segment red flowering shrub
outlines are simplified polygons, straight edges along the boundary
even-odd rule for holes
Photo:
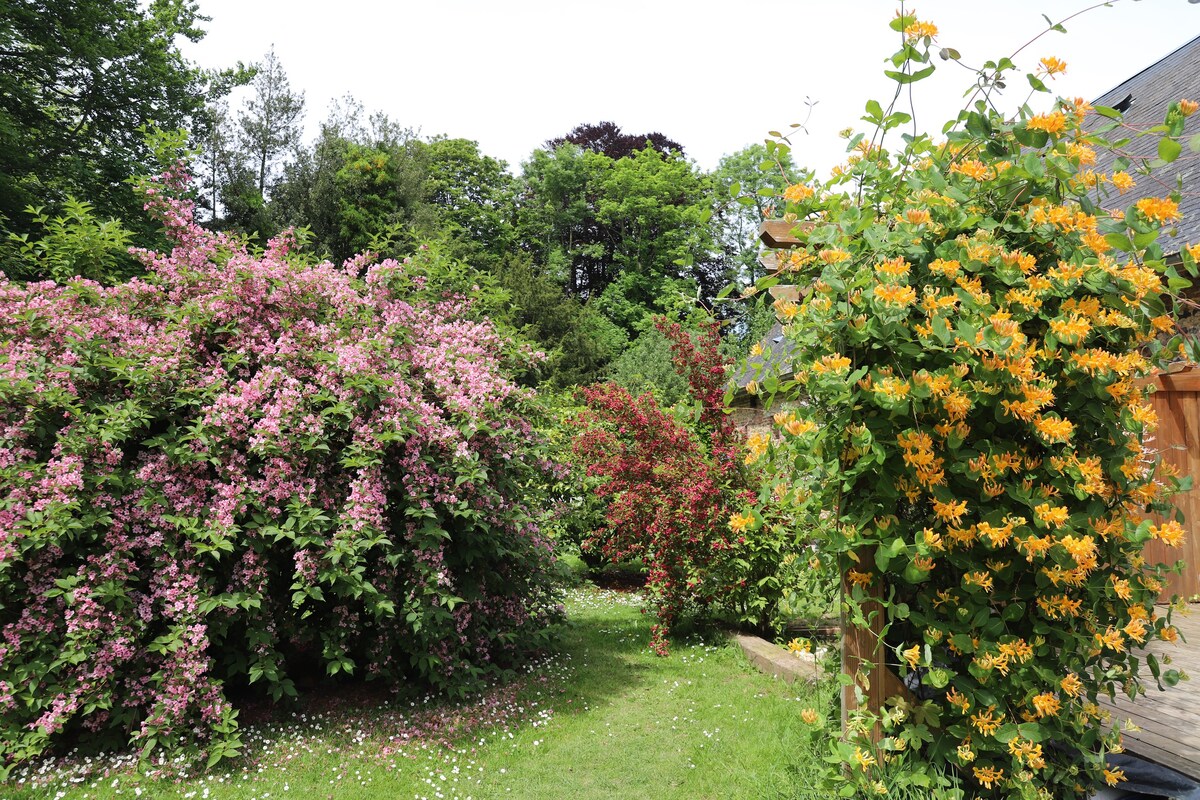
[[[290,252],[294,240],[282,235],[258,257],[232,239],[195,226],[190,203],[174,199],[187,178],[175,171],[147,189],[148,207],[175,243],[171,253],[140,253],[150,277],[108,288],[86,280],[22,285],[0,281],[0,515],[0,774],[72,733],[151,748],[202,737],[213,760],[237,751],[236,713],[225,695],[229,685],[257,685],[276,698],[293,693],[297,667],[463,691],[499,674],[537,644],[560,613],[548,574],[552,548],[538,533],[538,488],[554,466],[543,456],[528,421],[532,396],[506,377],[519,352],[446,283],[470,279],[461,269],[426,251],[403,263],[358,257],[343,265],[305,263]]]
[[[647,564],[647,590],[657,615],[650,647],[662,655],[667,652],[666,634],[683,609],[689,604],[730,613],[741,621],[762,624],[774,603],[767,596],[779,589],[775,577],[781,558],[782,528],[760,524],[754,543],[740,532],[742,516],[730,517],[756,498],[756,479],[740,463],[744,445],[724,406],[726,379],[717,346],[719,342],[715,323],[691,334],[675,323],[659,320],[656,327],[671,341],[674,365],[687,380],[694,405],[684,414],[662,408],[650,393],[636,397],[613,383],[583,389],[587,410],[580,418],[581,431],[575,442],[575,452],[587,466],[588,474],[601,478],[597,491],[608,505],[604,525],[587,544],[612,561],[639,558]]]

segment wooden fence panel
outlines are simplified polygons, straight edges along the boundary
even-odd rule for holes
[[[1153,445],[1162,453],[1163,462],[1174,466],[1181,477],[1192,476],[1194,487],[1173,497],[1174,503],[1185,515],[1186,540],[1178,547],[1169,547],[1157,540],[1149,541],[1144,550],[1148,562],[1172,564],[1182,559],[1187,565],[1182,575],[1171,575],[1161,598],[1167,602],[1175,593],[1188,598],[1200,593],[1200,370],[1189,370],[1158,375],[1151,381],[1157,390],[1149,397],[1160,422]]]

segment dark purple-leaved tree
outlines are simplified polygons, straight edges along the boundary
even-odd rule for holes
[[[603,154],[614,160],[630,156],[635,152],[650,147],[665,155],[673,152],[681,156],[685,154],[682,145],[658,132],[653,132],[641,135],[624,133],[616,123],[609,121],[603,121],[595,124],[587,123],[579,125],[564,136],[547,140],[546,148],[552,151],[566,143],[573,144],[587,150]]]

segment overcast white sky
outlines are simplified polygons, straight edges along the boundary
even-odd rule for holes
[[[897,49],[897,35],[887,27],[900,3],[889,0],[492,0],[199,0],[200,12],[210,17],[207,38],[184,52],[201,66],[218,67],[258,59],[273,45],[295,88],[305,90],[310,132],[325,115],[330,101],[346,94],[425,135],[441,134],[478,140],[482,151],[517,166],[535,147],[581,123],[614,120],[628,133],[659,131],[681,143],[702,168],[711,169],[722,156],[806,118],[805,98],[817,102],[804,134],[796,138],[796,162],[825,172],[842,158],[844,145],[836,132],[857,122],[867,98],[886,99],[891,84],[883,75],[883,59]],[[1068,34],[1048,33],[1015,58],[1019,67],[1032,70],[1041,56],[1055,55],[1069,67],[1050,87],[1063,96],[1095,97],[1200,34],[1200,5],[1182,0],[1120,0],[1066,23]],[[957,49],[972,65],[1010,54],[1046,27],[1043,12],[1057,21],[1094,4],[1076,0],[916,0],[906,5],[940,28],[939,44]],[[956,65],[941,61],[936,75],[916,86],[920,127],[936,132],[957,107],[972,75]],[[1026,97],[1024,80],[1007,94],[1010,108]]]

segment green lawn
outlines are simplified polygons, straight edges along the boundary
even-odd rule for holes
[[[657,658],[646,651],[649,623],[631,596],[580,588],[568,596],[569,623],[561,649],[515,683],[468,703],[450,704],[432,698],[364,708],[343,705],[246,727],[246,756],[227,767],[196,775],[183,764],[164,764],[160,778],[109,762],[74,760],[40,767],[42,786],[0,786],[0,795],[30,798],[178,797],[183,798],[435,798],[439,800],[502,798],[714,798],[803,798],[816,759],[803,735],[797,714],[805,706],[825,707],[832,689],[786,685],[753,671],[738,651],[721,640],[695,637],[674,644],[670,658]]]

